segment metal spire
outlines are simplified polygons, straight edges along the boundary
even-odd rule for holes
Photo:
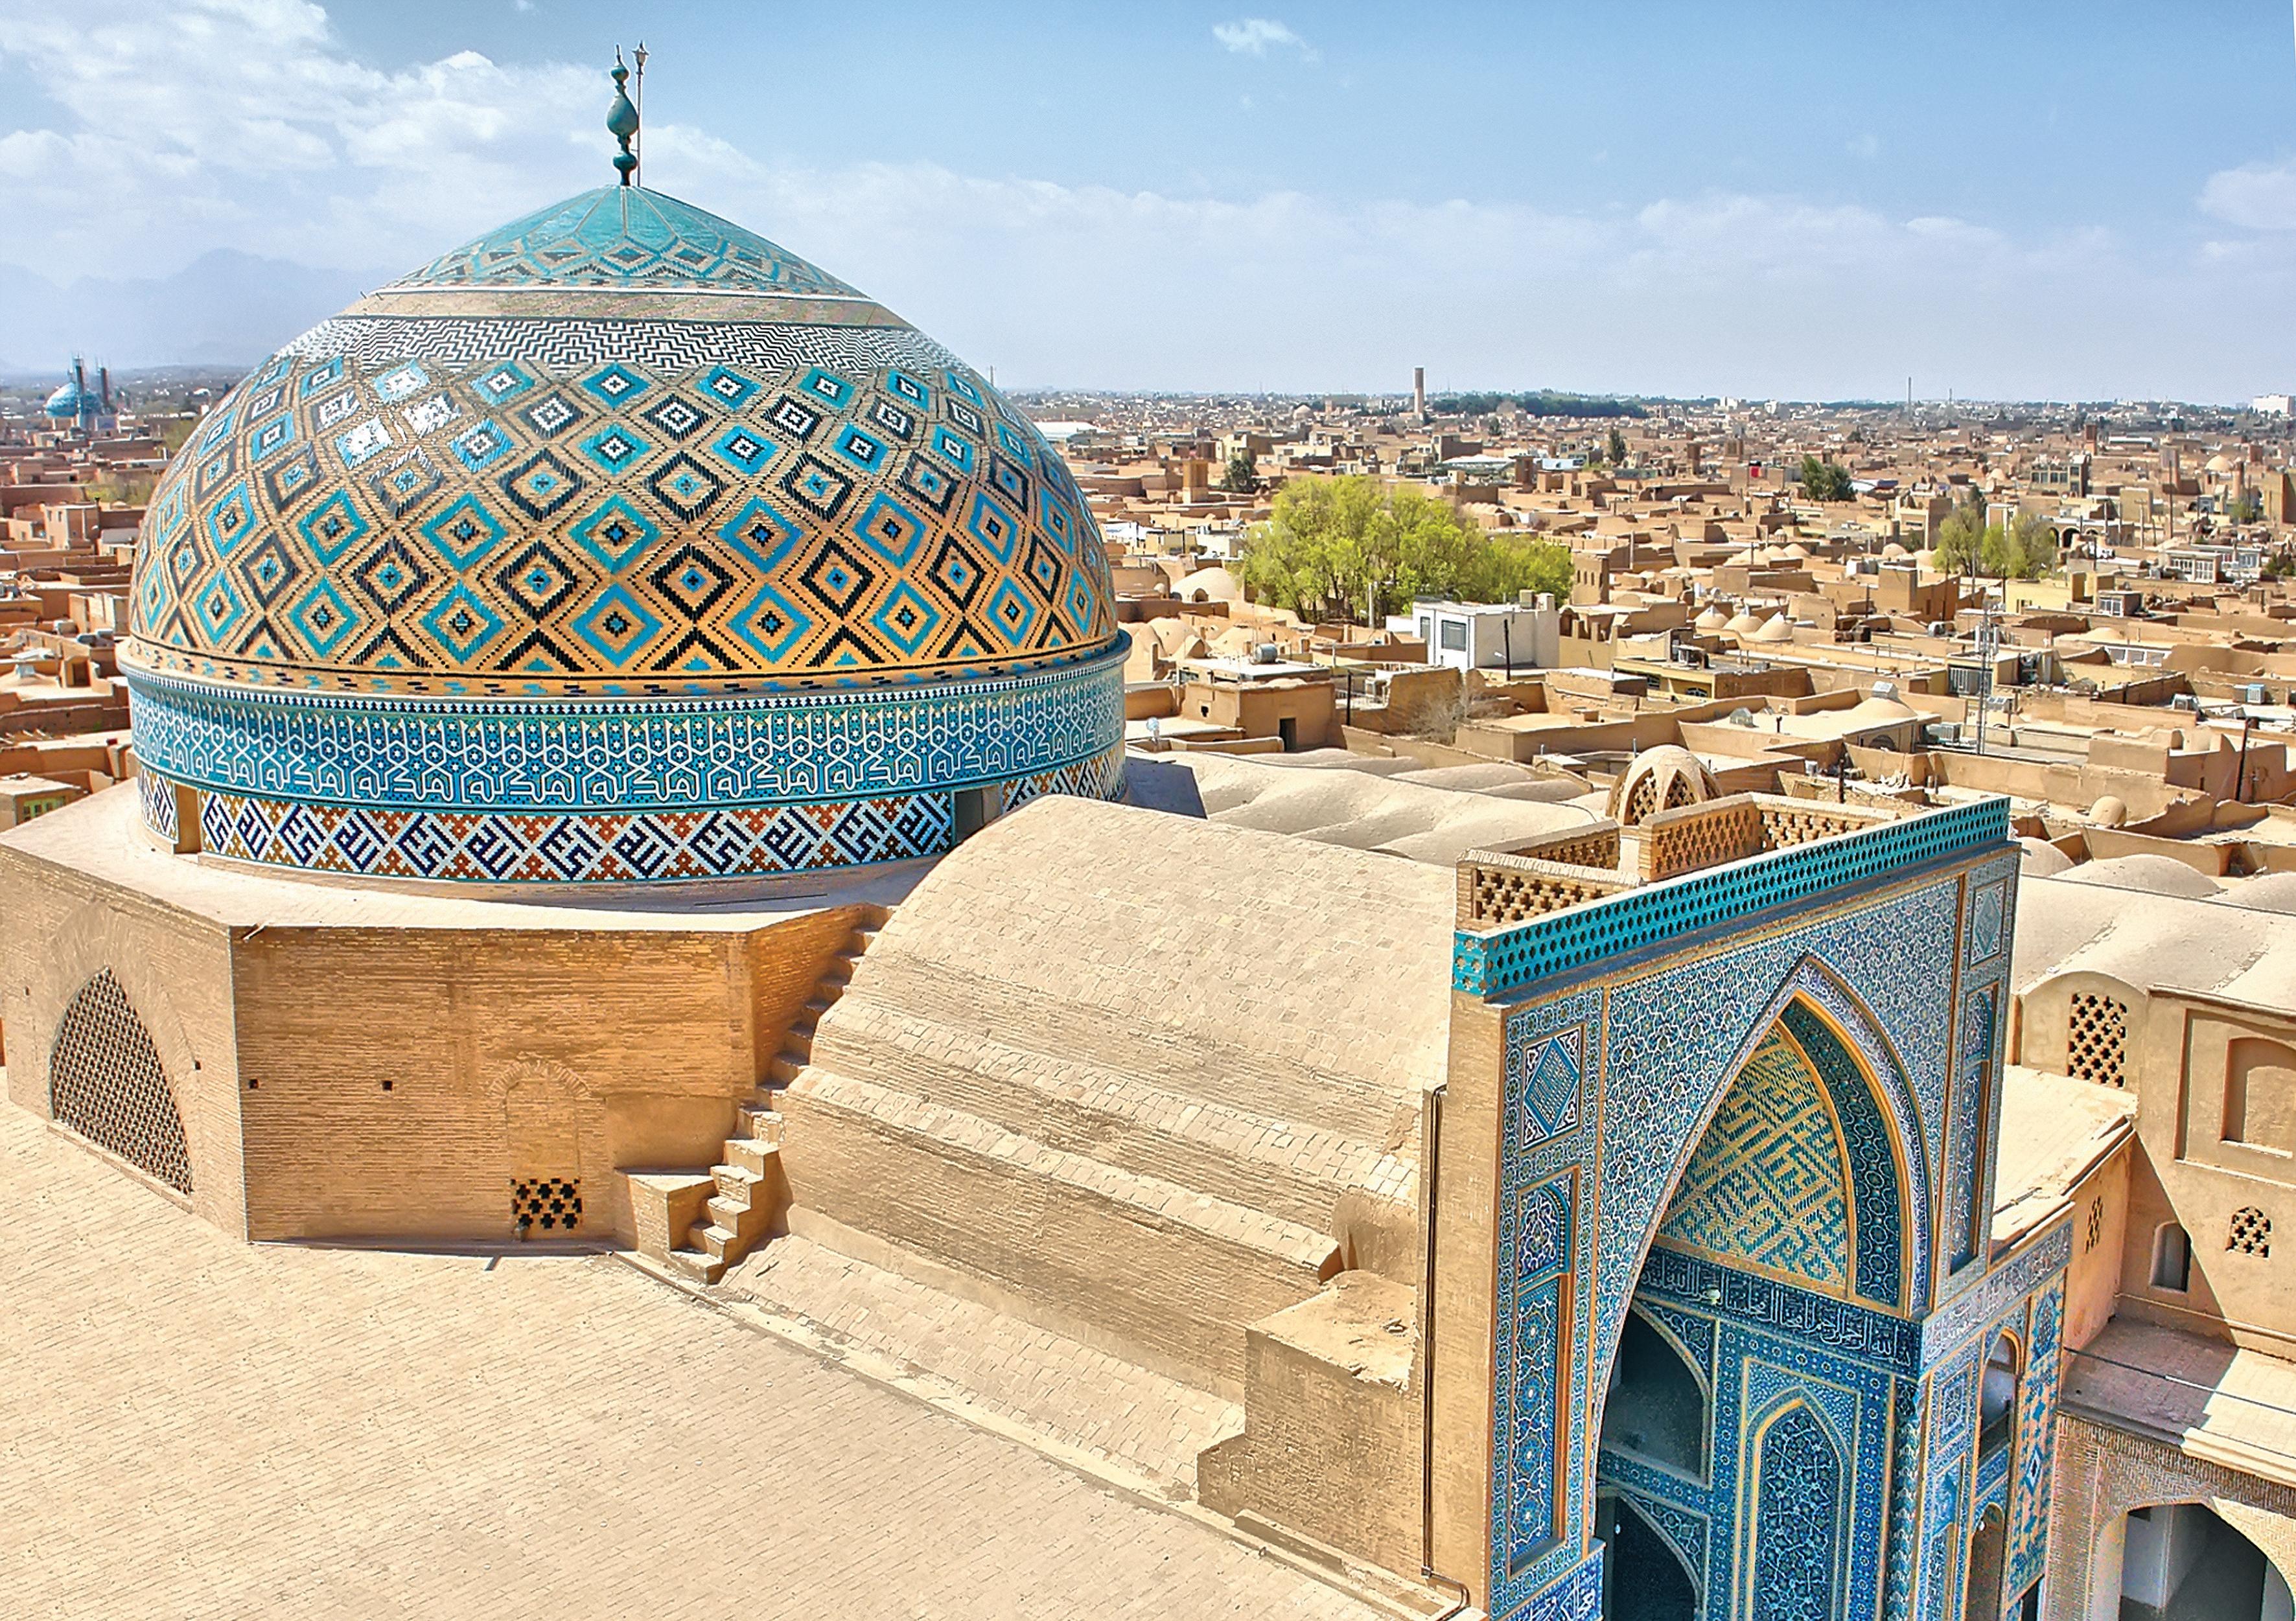
[[[610,72],[616,86],[614,99],[606,120],[606,127],[618,140],[621,150],[612,160],[613,167],[619,171],[622,186],[629,186],[638,161],[631,150],[632,142],[640,128],[639,116],[625,88],[629,73],[618,46],[616,65]]]

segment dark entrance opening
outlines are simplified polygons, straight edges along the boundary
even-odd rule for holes
[[[1603,1614],[1608,1621],[1697,1621],[1698,1601],[1695,1588],[1675,1550],[1631,1502],[1613,1497],[1603,1502],[1602,1524],[1607,1544]]]
[[[1697,1377],[1671,1341],[1638,1312],[1628,1312],[1601,1427],[1603,1445],[1701,1479],[1705,1477],[1708,1419],[1705,1392]]]

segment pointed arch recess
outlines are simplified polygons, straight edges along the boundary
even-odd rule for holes
[[[1841,1582],[1841,1522],[1849,1455],[1828,1420],[1814,1404],[1796,1394],[1776,1403],[1750,1432],[1751,1483],[1748,1488],[1752,1531],[1745,1568],[1761,1573],[1752,1594],[1752,1621],[1832,1621]]]

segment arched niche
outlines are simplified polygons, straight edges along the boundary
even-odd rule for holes
[[[1908,1223],[1895,1135],[1871,1076],[1836,1026],[1808,999],[1797,995],[1782,1007],[1726,1085],[1677,1181],[1660,1227],[1660,1240],[1718,1261],[1789,1281],[1804,1289],[1890,1310],[1903,1306],[1909,1280],[1906,1242]]]
[[[2112,976],[2077,970],[2053,977],[2028,989],[2019,998],[2018,1058],[2025,1065],[2124,1090],[2136,1085],[2141,1037],[2149,1009],[2149,997],[2144,991]]]
[[[1979,1449],[1981,1457],[2010,1444],[2016,1428],[2022,1370],[2021,1347],[2016,1339],[2005,1330],[1994,1334],[1978,1373]]]
[[[1823,1416],[1808,1402],[1796,1398],[1776,1406],[1749,1432],[1754,1478],[1751,1496],[1754,1516],[1749,1569],[1759,1573],[1754,1613],[1758,1621],[1833,1621],[1841,1591],[1847,1453]]]
[[[1708,1476],[1711,1427],[1711,1396],[1704,1374],[1678,1339],[1644,1313],[1635,1309],[1628,1315],[1603,1408],[1601,1444],[1703,1483]]]
[[[1632,1499],[1621,1495],[1603,1499],[1607,1563],[1604,1576],[1604,1621],[1696,1621],[1701,1613],[1700,1583],[1686,1556]]]

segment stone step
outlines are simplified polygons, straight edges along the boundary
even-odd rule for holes
[[[812,1050],[815,1032],[808,1019],[801,1014],[799,1021],[793,1024],[785,1036],[780,1050],[780,1057],[802,1061],[809,1059]]]
[[[727,1138],[724,1142],[725,1164],[753,1178],[764,1178],[776,1156],[776,1144],[751,1137]],[[772,1116],[773,1123],[778,1128],[779,1116]]]
[[[722,1277],[729,1264],[722,1259],[715,1258],[701,1249],[681,1248],[668,1252],[668,1264],[679,1273],[704,1284],[715,1284]]]
[[[747,1140],[768,1147],[776,1145],[780,1142],[783,1121],[767,1099],[761,1096],[754,1101],[737,1107],[737,1120]]]
[[[1046,1144],[1181,1184],[1325,1232],[1334,1232],[1336,1203],[1349,1192],[1414,1206],[1409,1221],[1415,1223],[1415,1184],[1407,1161],[1354,1137],[1167,1091],[1146,1079],[1008,1047],[976,1034],[864,1006],[815,1050],[817,1066],[839,1074],[898,1078],[903,1090]]]
[[[720,1193],[746,1204],[750,1199],[752,1191],[767,1173],[762,1167],[755,1170],[736,1163],[729,1157],[712,1166],[711,1174]]]
[[[784,1170],[806,1208],[1014,1292],[1040,1312],[1089,1326],[1095,1334],[1140,1352],[1136,1358],[1226,1391],[1242,1389],[1246,1325],[1311,1296],[1341,1265],[1336,1242],[1314,1229],[1160,1179],[1048,1146],[979,1118],[873,1084],[810,1067],[783,1093]]]
[[[804,1058],[783,1054],[775,1059],[768,1068],[768,1085],[776,1089],[783,1087],[800,1075],[807,1065]]]
[[[742,1248],[739,1232],[732,1227],[713,1222],[695,1224],[688,1232],[689,1247],[707,1254],[712,1260],[727,1265],[740,1258]]]
[[[707,1199],[718,1189],[715,1178],[703,1171],[625,1172],[636,1249],[653,1259],[667,1263],[680,1236],[703,1214]]]

